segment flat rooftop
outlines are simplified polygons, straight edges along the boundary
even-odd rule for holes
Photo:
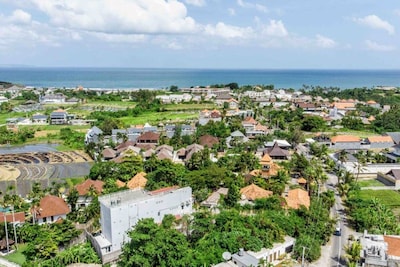
[[[140,201],[153,198],[156,196],[168,194],[189,189],[191,190],[190,187],[179,188],[177,187],[168,187],[152,191],[148,191],[141,189],[126,190],[101,196],[99,198],[99,202],[108,207],[116,206],[122,203],[127,203],[135,201]]]

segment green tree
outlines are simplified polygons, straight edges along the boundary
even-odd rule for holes
[[[154,223],[153,219],[144,219],[139,221],[135,228],[128,233],[131,240],[123,246],[118,266],[133,266],[147,267],[154,266],[189,266],[191,262],[191,251],[185,236],[174,229],[165,228]]]

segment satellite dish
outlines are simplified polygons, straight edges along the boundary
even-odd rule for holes
[[[231,254],[230,252],[224,252],[222,255],[223,259],[226,261],[230,260],[232,255]]]

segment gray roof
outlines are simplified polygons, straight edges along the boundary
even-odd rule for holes
[[[232,138],[233,137],[245,137],[245,136],[241,131],[237,130],[231,133]]]
[[[346,151],[346,162],[358,162],[357,158],[353,156],[353,155]],[[340,152],[338,152],[333,155],[335,159],[339,160],[340,154]]]
[[[37,114],[38,115],[34,115],[33,114],[32,119],[37,119],[35,120],[42,119],[46,119],[49,117],[47,115]]]
[[[103,131],[96,126],[94,126],[90,129],[91,133],[96,134],[98,135],[103,134]]]
[[[395,143],[395,144],[399,144],[400,142],[400,132],[386,132],[385,134],[391,137]]]

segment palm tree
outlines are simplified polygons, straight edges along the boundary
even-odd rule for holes
[[[361,258],[360,254],[362,247],[362,245],[357,241],[353,242],[348,246],[345,246],[345,256],[348,260],[349,262],[349,266],[354,265],[352,266],[357,266],[357,264]]]

